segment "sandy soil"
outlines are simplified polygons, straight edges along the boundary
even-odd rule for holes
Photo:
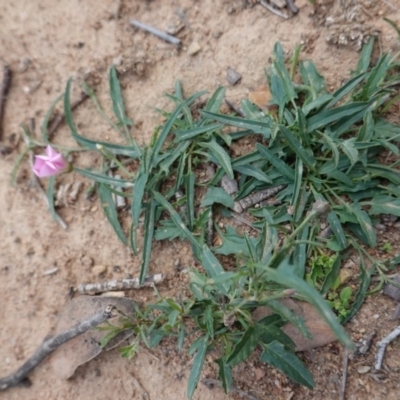
[[[268,64],[274,43],[279,40],[287,51],[291,51],[297,43],[303,43],[305,50],[300,57],[313,59],[331,87],[336,87],[356,65],[358,55],[355,44],[337,45],[327,43],[327,37],[335,38],[344,28],[334,24],[328,27],[325,18],[341,8],[339,2],[327,2],[315,9],[305,0],[296,0],[300,13],[290,20],[280,19],[259,5],[243,8],[245,2],[237,0],[205,1],[175,0],[131,1],[121,0],[56,2],[52,0],[16,1],[0,3],[0,63],[9,65],[13,73],[12,84],[6,106],[0,158],[0,376],[10,373],[26,359],[56,324],[58,313],[67,300],[70,287],[82,282],[137,276],[140,262],[116,238],[96,200],[86,200],[83,191],[76,202],[59,208],[59,212],[68,224],[68,230],[61,229],[52,219],[36,187],[31,184],[28,162],[22,164],[15,187],[9,184],[10,174],[21,149],[20,124],[35,119],[38,133],[42,118],[56,96],[62,93],[69,76],[78,82],[84,78],[95,84],[101,103],[110,109],[107,87],[107,69],[112,62],[119,70],[128,112],[135,122],[134,135],[139,142],[146,142],[162,119],[153,109],[169,106],[162,93],[172,92],[175,80],[181,79],[186,94],[201,90],[213,91],[220,84],[228,86],[227,98],[236,103],[265,82],[264,69]],[[0,394],[0,399],[185,399],[190,360],[186,355],[177,353],[173,342],[167,342],[152,352],[144,351],[131,361],[122,360],[114,350],[102,355],[79,369],[70,381],[62,381],[55,377],[47,361],[31,374],[33,385],[28,389],[16,388]],[[279,373],[261,364],[255,358],[234,370],[235,386],[261,399],[337,399],[340,388],[343,350],[337,343],[305,354],[303,358],[315,376],[317,387],[313,392],[294,385]],[[347,399],[396,399],[399,391],[400,347],[395,343],[389,348],[385,371],[379,376],[358,372],[359,366],[372,365],[373,351],[366,358],[350,360]],[[176,295],[187,278],[174,267],[176,260],[188,267],[193,263],[188,246],[179,242],[155,244],[150,272],[167,274],[167,279],[160,289],[165,294]],[[379,41],[383,51],[399,51],[400,43],[395,31],[381,19],[385,15],[400,24],[400,12],[396,0],[389,2],[364,0],[362,11],[363,35],[380,31]],[[397,325],[389,319],[395,304],[380,295],[367,300],[362,310],[347,327],[355,340],[375,330],[379,339]],[[92,138],[118,141],[97,117],[93,106],[86,101],[75,113],[80,132]],[[181,50],[156,38],[132,28],[128,18],[135,18],[162,29],[183,25],[177,36],[184,42]],[[237,394],[225,395],[219,387],[211,390],[200,383],[195,399],[234,399]],[[228,66],[242,73],[241,83],[232,87],[225,81]],[[59,143],[72,144],[67,127],[61,125],[54,140]],[[152,291],[144,289],[128,295],[138,301],[152,301]],[[90,184],[78,175],[60,177],[59,184],[82,180],[86,189]],[[215,365],[207,357],[204,377],[215,378]],[[382,239],[400,243],[398,231],[382,234]],[[79,165],[88,166],[97,161],[89,157],[76,157]],[[187,54],[193,41],[202,47],[196,55]],[[59,268],[55,274],[45,276],[44,272],[55,267]],[[95,274],[102,268],[101,278]]]

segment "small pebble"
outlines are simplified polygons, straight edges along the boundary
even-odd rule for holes
[[[371,367],[369,366],[360,366],[358,367],[357,368],[357,372],[361,374],[364,374],[370,371],[371,369]]]
[[[198,53],[202,50],[202,48],[198,42],[194,41],[189,46],[187,50],[187,53],[192,56],[196,55]]]
[[[236,85],[241,79],[242,77],[242,75],[234,69],[230,67],[229,67],[227,71],[227,79],[228,83],[232,86]]]
[[[95,265],[92,269],[93,274],[98,276],[106,272],[107,268],[106,266],[102,265]]]

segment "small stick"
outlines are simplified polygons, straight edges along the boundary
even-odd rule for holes
[[[4,108],[11,82],[11,71],[9,67],[8,66],[4,66],[3,71],[3,77],[0,88],[0,141],[2,137],[2,124]]]
[[[96,283],[78,284],[76,291],[80,294],[89,294],[102,293],[108,291],[119,291],[124,290],[139,289],[143,287],[154,287],[158,283],[162,282],[165,277],[163,274],[154,274],[146,277],[144,282],[141,286],[138,278],[127,279],[117,280],[113,280],[100,283]]]
[[[230,109],[243,118],[245,118],[245,115],[241,109],[237,107],[231,102],[227,99],[225,99],[225,103],[227,104]]]
[[[4,378],[0,379],[0,390],[4,390],[17,385],[23,381],[34,368],[59,347],[70,340],[83,333],[101,324],[107,320],[115,316],[115,312],[116,308],[112,305],[109,305],[102,310],[86,319],[81,321],[72,327],[58,335],[52,338],[43,340],[43,342],[31,357],[14,373]]]
[[[275,8],[273,7],[265,1],[264,0],[260,0],[260,4],[266,8],[271,12],[284,19],[288,19],[289,17],[289,16],[281,12]]]
[[[288,7],[292,12],[293,14],[297,14],[299,11],[298,7],[296,7],[293,1],[294,0],[286,0],[286,3]]]
[[[375,364],[375,370],[380,370],[382,366],[383,359],[386,348],[390,342],[391,342],[395,339],[400,335],[400,326],[398,326],[384,338],[380,341],[377,344],[378,351],[377,352]]]
[[[51,120],[49,124],[48,135],[49,141],[59,127],[65,120],[65,114],[63,113],[56,116]],[[82,92],[81,91],[80,97],[75,101],[71,104],[71,110],[73,111],[89,97],[86,93]]]
[[[244,210],[268,198],[272,197],[280,191],[284,189],[287,185],[279,185],[274,187],[266,189],[253,193],[246,197],[240,200],[234,204],[234,211],[240,213]]]
[[[133,19],[129,21],[131,25],[138,28],[150,33],[164,40],[177,46],[180,46],[181,42],[181,40],[173,36],[159,30],[139,21],[134,19]]]
[[[347,348],[344,349],[343,364],[343,369],[342,382],[341,387],[339,400],[345,400],[345,394],[347,379],[348,370],[348,366],[349,354]]]

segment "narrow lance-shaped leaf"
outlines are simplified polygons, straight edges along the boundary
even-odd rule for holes
[[[225,206],[229,208],[233,208],[234,204],[234,200],[231,197],[227,192],[221,188],[213,187],[214,186],[209,186],[209,187],[206,194],[203,199],[200,207],[204,207],[212,205],[215,203],[223,204]]]
[[[247,359],[254,350],[257,345],[258,339],[260,335],[261,331],[256,325],[248,327],[244,333],[241,338],[236,344],[232,352],[228,357],[226,361],[227,365],[232,366],[237,364]]]
[[[274,269],[262,266],[263,270],[266,270],[268,279],[284,286],[294,289],[304,296],[316,309],[342,343],[349,348],[353,348],[354,344],[343,328],[327,303],[320,295],[316,289],[308,284],[301,278],[293,274],[293,267],[285,259],[278,269]]]
[[[70,99],[70,93],[71,79],[69,79],[67,83],[66,89],[64,95],[64,108],[65,118],[66,122],[70,129],[72,135],[76,142],[85,147],[94,150],[98,151],[98,145],[102,146],[112,153],[118,155],[123,155],[134,158],[138,158],[140,155],[140,149],[136,146],[124,146],[105,142],[88,139],[79,134],[77,128],[73,119],[72,114]]]
[[[225,393],[229,393],[230,390],[232,386],[233,381],[231,371],[231,369],[222,358],[215,360],[219,367],[219,376],[221,380],[222,386],[224,390]]]
[[[109,77],[110,93],[112,101],[113,109],[114,113],[117,118],[120,125],[124,127],[132,125],[132,121],[126,116],[124,103],[123,101],[120,84],[118,79],[116,70],[114,66],[111,66],[109,73]]]
[[[177,106],[163,126],[163,128],[156,141],[152,149],[151,157],[150,161],[150,165],[153,169],[156,165],[156,161],[159,153],[167,137],[176,121],[176,120],[181,112],[183,107],[187,106],[194,102],[194,101],[206,92],[200,92],[195,94],[185,101]]]
[[[96,173],[86,169],[82,169],[80,168],[74,167],[74,171],[94,181],[99,183],[103,183],[114,186],[124,188],[131,188],[134,186],[132,182],[124,179],[121,179],[106,175]]]
[[[218,121],[224,124],[235,126],[242,129],[247,129],[252,131],[255,133],[259,133],[265,136],[269,135],[271,131],[271,123],[241,118],[241,117],[228,116],[226,115],[213,113],[205,111],[200,111],[202,115],[204,115],[211,119]]]
[[[193,361],[193,365],[189,375],[187,391],[187,395],[188,399],[192,398],[199,381],[203,367],[207,349],[208,343],[208,335],[201,338],[197,347],[197,351]]]
[[[147,275],[149,266],[153,239],[154,233],[154,229],[156,206],[156,201],[153,199],[151,199],[150,204],[146,205],[145,210],[144,235],[144,239],[142,259],[139,281],[140,284],[143,284]]]
[[[127,246],[127,240],[119,221],[118,216],[112,194],[107,185],[103,183],[99,183],[98,188],[98,192],[102,207],[107,218],[120,240]]]
[[[294,181],[295,177],[295,173],[293,169],[292,169],[285,163],[280,159],[274,155],[271,151],[264,146],[260,144],[256,143],[256,147],[260,154],[264,156],[278,171],[291,180]]]
[[[315,384],[312,375],[306,367],[295,354],[286,350],[282,344],[275,340],[268,344],[263,346],[264,350],[260,358],[260,360],[271,365],[284,373],[295,382],[299,383],[311,389],[315,386]]]
[[[230,158],[227,152],[214,140],[210,141],[212,142],[205,142],[199,143],[200,146],[208,148],[214,156],[218,161],[221,166],[225,171],[228,176],[232,179],[234,179],[234,176]]]
[[[54,100],[46,114],[43,120],[41,127],[42,141],[43,139],[44,143],[48,143],[49,139],[48,134],[48,126],[50,119],[52,116],[54,112],[54,110],[58,102],[63,98],[64,94],[61,94]]]

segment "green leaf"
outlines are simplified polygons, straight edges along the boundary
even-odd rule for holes
[[[295,269],[295,273],[298,277],[303,278],[305,273],[305,268],[307,260],[307,243],[297,243],[294,248],[293,257]],[[298,240],[303,242],[308,239],[309,231],[309,227],[307,224],[303,229],[298,236]]]
[[[165,141],[177,119],[183,107],[189,106],[191,104],[198,98],[202,96],[206,92],[198,92],[182,103],[179,104],[171,114],[168,119],[164,124],[162,130],[157,139],[152,149],[151,157],[150,161],[150,165],[153,169],[156,165],[156,162],[160,151]]]
[[[257,142],[256,147],[260,154],[266,158],[277,170],[292,181],[294,181],[295,177],[295,173],[293,169],[292,169],[285,163],[277,157],[268,149],[264,146],[258,143]]]
[[[196,354],[194,358],[193,365],[191,369],[188,381],[187,394],[188,399],[191,399],[198,384],[200,378],[204,363],[207,349],[208,345],[208,336],[203,336],[200,340],[197,349]]]
[[[140,149],[136,146],[128,146],[120,145],[99,141],[88,139],[82,136],[78,133],[77,128],[73,120],[71,107],[70,100],[70,93],[71,79],[69,79],[67,83],[66,89],[64,95],[64,108],[65,118],[66,122],[70,129],[72,135],[76,142],[85,147],[91,149],[98,151],[98,145],[102,146],[112,153],[116,155],[124,155],[135,159],[140,156]]]
[[[142,256],[142,260],[140,272],[139,283],[141,285],[143,284],[147,275],[151,256],[152,242],[154,234],[154,229],[156,206],[156,201],[152,199],[150,203],[145,206],[145,211],[144,234],[144,240]]]
[[[330,211],[327,216],[327,220],[340,246],[341,251],[342,250],[346,248],[347,248],[348,244],[346,236],[339,219],[334,211]]]
[[[331,107],[341,100],[348,94],[353,90],[363,81],[366,76],[366,72],[356,76],[352,78],[348,81],[341,87],[334,92],[333,95],[333,99],[323,108],[326,110],[330,109]]]
[[[216,224],[216,229],[218,234],[222,240],[222,245],[214,249],[215,254],[231,255],[234,254],[241,254],[249,256],[248,247],[245,238],[237,233],[236,230],[228,225],[226,227],[226,233],[224,234],[220,228]],[[257,238],[249,238],[249,240],[257,241]]]
[[[208,247],[205,243],[202,247],[200,255],[200,260],[204,269],[211,278],[217,277],[225,272],[220,263],[216,257]],[[221,283],[216,283],[216,286],[224,293],[228,293],[229,285],[226,281]]]
[[[315,159],[311,153],[303,147],[303,146],[297,139],[290,130],[283,126],[284,125],[279,125],[279,130],[282,132],[286,139],[290,148],[299,156],[307,167],[313,170],[316,162]]]
[[[302,79],[304,83],[312,88],[313,92],[313,99],[320,95],[322,95],[326,93],[325,79],[319,74],[313,62],[309,60],[304,60],[306,61],[300,62],[300,72]]]
[[[54,198],[55,176],[51,176],[48,181],[48,187],[46,193],[46,195],[48,203],[49,210],[52,217],[55,221],[59,221],[59,217],[56,212],[55,208],[54,199]]]
[[[353,116],[357,114],[361,111],[366,110],[368,106],[368,103],[362,102],[353,102],[336,108],[332,110],[324,110],[313,116],[308,119],[307,130],[310,133],[316,130],[332,123],[344,117]]]
[[[371,206],[369,213],[373,215],[380,214],[390,214],[395,215],[400,217],[400,199],[389,196],[381,195],[383,196],[378,196],[374,198],[370,201],[366,203]]]
[[[272,180],[260,169],[255,167],[255,166],[248,164],[249,165],[245,165],[233,166],[233,169],[243,175],[249,176],[254,178],[260,181],[261,182],[263,182],[271,184]]]
[[[200,245],[194,236],[186,226],[177,212],[173,208],[172,206],[159,192],[152,190],[153,195],[155,200],[159,202],[162,207],[166,209],[171,216],[172,220],[176,226],[181,232],[184,237],[190,241],[193,246],[200,248]]]
[[[140,171],[138,176],[135,182],[134,187],[131,207],[131,211],[133,224],[135,228],[138,228],[140,214],[143,206],[142,203],[143,198],[149,175],[150,174]]]
[[[193,229],[194,221],[195,217],[194,202],[195,193],[194,192],[196,175],[192,172],[189,172],[185,177],[184,179],[186,184],[186,201],[187,209],[188,225],[190,229]]]
[[[288,321],[298,328],[301,333],[307,338],[311,338],[311,334],[305,324],[305,320],[301,317],[297,315],[289,308],[281,302],[277,300],[272,300],[268,302],[268,307],[275,313],[280,315],[284,321]]]
[[[233,382],[230,365],[229,367],[222,358],[218,358],[220,359],[215,360],[219,367],[219,376],[221,380],[222,386],[224,390],[225,393],[228,393],[231,389]]]
[[[117,212],[116,208],[111,191],[107,185],[103,183],[98,183],[98,192],[102,207],[107,218],[109,222],[113,228],[119,239],[127,246],[127,240],[119,221]]]
[[[112,104],[114,113],[117,118],[118,122],[121,126],[132,126],[132,121],[126,116],[124,104],[122,96],[120,84],[118,79],[116,70],[113,64],[109,70],[109,75],[110,95],[112,100]]]
[[[287,351],[283,345],[277,341],[274,341],[266,345],[262,345],[264,350],[260,358],[261,361],[269,364],[286,374],[290,379],[311,389],[314,388],[315,384],[312,375],[309,371],[296,355],[289,351]]]
[[[367,291],[370,285],[371,280],[371,276],[375,273],[375,264],[368,270],[366,269],[365,262],[363,256],[359,250],[360,260],[359,264],[361,271],[359,278],[358,278],[360,282],[359,287],[355,296],[355,299],[350,309],[345,317],[342,322],[344,324],[351,320],[351,319],[358,311],[361,307],[364,302]]]
[[[201,207],[211,206],[215,203],[223,204],[225,206],[229,208],[233,208],[234,204],[234,200],[231,197],[227,192],[221,188],[213,187],[214,186],[209,186],[206,194],[203,199],[201,203]]]
[[[64,94],[61,94],[54,100],[49,109],[45,115],[42,123],[41,128],[42,139],[44,143],[48,143],[49,141],[48,130],[48,126],[50,119],[52,116],[54,112],[54,110],[57,104],[64,96]]]
[[[271,129],[271,122],[264,122],[256,120],[245,119],[240,117],[229,116],[220,114],[213,113],[205,111],[200,111],[201,114],[212,119],[228,125],[235,126],[241,129],[250,130],[255,133],[262,134],[267,137],[270,135]]]
[[[181,131],[176,131],[175,134],[176,139],[175,140],[176,142],[180,142],[185,140],[194,139],[195,137],[205,133],[211,133],[217,131],[218,131],[224,126],[220,124],[211,124],[209,125],[201,126]]]
[[[294,289],[304,296],[304,298],[312,304],[330,327],[340,341],[346,346],[350,348],[355,347],[352,341],[338,321],[327,302],[323,299],[316,289],[308,284],[303,279],[296,276],[293,272],[293,267],[285,259],[277,270],[264,266],[260,267],[264,270],[266,270],[268,279],[284,286]]]
[[[158,241],[167,239],[171,241],[177,238],[183,240],[186,238],[181,231],[172,220],[161,220],[160,225],[155,232],[154,238]]]
[[[358,151],[355,147],[354,142],[355,144],[355,138],[351,138],[340,142],[340,144],[339,145],[343,151],[349,159],[352,165],[353,165],[359,161],[358,155]]]
[[[373,249],[376,245],[377,241],[375,230],[372,224],[371,220],[369,216],[366,212],[362,210],[358,202],[354,202],[349,206],[348,206],[351,211],[356,217],[358,223],[365,234],[367,238],[369,244]]]
[[[367,72],[367,70],[370,64],[372,52],[375,40],[374,36],[371,36],[371,37],[367,44],[364,45],[360,54],[360,55],[357,67],[355,74],[359,74]]]
[[[254,350],[257,345],[258,340],[261,333],[261,330],[256,326],[251,326],[247,328],[247,329],[239,340],[234,347],[232,353],[227,357],[226,364],[230,366],[235,365],[247,359]]]
[[[105,184],[117,187],[126,188],[131,188],[135,185],[130,181],[106,175],[96,173],[86,169],[82,169],[75,167],[74,166],[74,171],[96,182]]]
[[[199,143],[200,146],[208,148],[214,156],[218,161],[221,166],[225,171],[229,178],[234,179],[234,176],[232,167],[230,157],[226,151],[213,139],[212,141]]]
[[[261,263],[266,263],[270,257],[274,249],[276,248],[279,238],[278,234],[273,217],[264,207],[262,210],[262,216],[264,220],[264,225],[262,233],[260,236],[259,246],[262,246],[260,253],[261,253],[260,257]],[[254,238],[249,238],[250,241]]]
[[[221,106],[223,100],[225,96],[226,88],[221,86],[215,90],[215,91],[208,101],[205,107],[205,111],[208,111],[213,113],[217,113],[219,110]]]

